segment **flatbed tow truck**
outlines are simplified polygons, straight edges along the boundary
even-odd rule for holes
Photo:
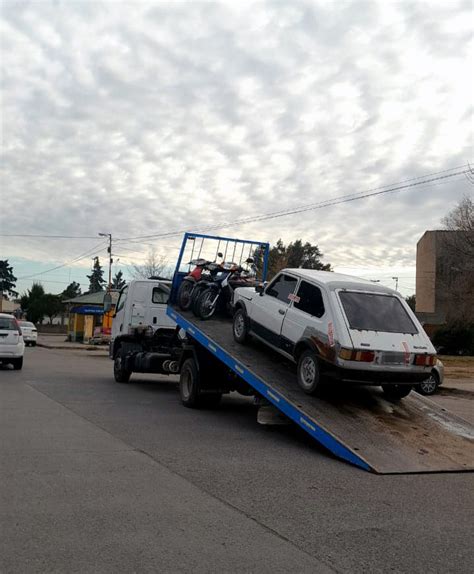
[[[340,387],[334,384],[320,397],[309,396],[297,385],[294,365],[276,353],[257,342],[244,346],[234,341],[230,318],[216,317],[206,321],[197,318],[190,312],[183,312],[176,305],[176,296],[181,280],[186,274],[184,261],[189,261],[198,241],[201,246],[215,242],[214,251],[231,250],[242,258],[249,254],[260,260],[261,280],[265,278],[269,244],[206,235],[186,233],[180,252],[166,313],[180,328],[182,347],[179,362],[181,401],[188,407],[217,406],[223,393],[234,391],[265,400],[336,456],[365,470],[383,474],[473,471],[474,467],[474,427],[430,400],[415,393],[395,403],[387,399],[378,387]]]

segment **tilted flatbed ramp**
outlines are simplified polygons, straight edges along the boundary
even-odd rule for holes
[[[183,312],[169,306],[167,313],[192,337],[212,352],[215,356],[243,378],[263,396],[335,455],[364,469],[380,473],[406,473],[460,471],[474,470],[474,427],[431,401],[415,393],[395,403],[385,399],[379,387],[366,387],[350,388],[336,385],[323,398],[307,396],[297,385],[294,367],[277,354],[256,343],[244,346],[237,343],[233,339],[231,321],[222,318],[202,321],[188,312]]]

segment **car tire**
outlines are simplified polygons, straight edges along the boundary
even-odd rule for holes
[[[321,387],[321,379],[318,359],[316,353],[308,348],[299,357],[297,368],[297,380],[300,387],[306,394],[313,395],[317,394]]]
[[[19,358],[14,360],[12,360],[12,363],[14,370],[21,370],[23,365],[23,357]]]
[[[235,341],[241,344],[245,344],[249,338],[249,330],[247,313],[243,308],[239,307],[234,313],[233,322],[233,334]]]
[[[204,407],[213,408],[219,405],[222,397],[222,393],[202,393],[200,375],[195,359],[190,357],[183,362],[180,373],[179,388],[180,396],[182,404],[189,408],[199,408]]]
[[[430,377],[426,380],[416,386],[416,391],[423,395],[428,396],[435,394],[440,384],[439,376],[436,370],[432,370]]]
[[[131,375],[131,371],[127,370],[128,369],[123,368],[123,358],[122,349],[123,348],[119,347],[116,352],[114,359],[114,378],[117,383],[128,383],[130,379]]]
[[[409,385],[387,384],[381,386],[385,395],[389,400],[399,400],[409,395],[413,387]]]

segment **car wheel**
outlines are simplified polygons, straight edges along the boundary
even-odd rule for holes
[[[128,383],[131,376],[131,371],[124,368],[123,363],[123,359],[122,350],[120,346],[116,353],[114,360],[114,378],[116,382],[121,383]]]
[[[320,371],[317,357],[314,351],[308,349],[303,352],[299,358],[297,369],[297,380],[299,385],[306,394],[315,395],[320,388]]]
[[[15,370],[21,370],[23,365],[23,357],[21,357],[21,358],[13,360],[12,361],[13,366]]]
[[[243,344],[248,340],[249,336],[248,324],[248,320],[246,312],[242,308],[238,308],[235,313],[233,319],[233,334],[234,338],[238,343]]]
[[[421,383],[417,385],[416,389],[420,394],[428,396],[435,394],[437,390],[440,383],[439,380],[439,376],[437,372],[433,370],[429,378]]]
[[[404,398],[409,395],[412,389],[412,386],[408,385],[391,384],[391,385],[387,384],[382,386],[383,391],[387,398],[393,400],[398,400]]]

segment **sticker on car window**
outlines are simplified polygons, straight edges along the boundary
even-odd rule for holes
[[[299,303],[300,301],[300,297],[292,293],[288,294],[288,300],[295,302],[293,303]]]

